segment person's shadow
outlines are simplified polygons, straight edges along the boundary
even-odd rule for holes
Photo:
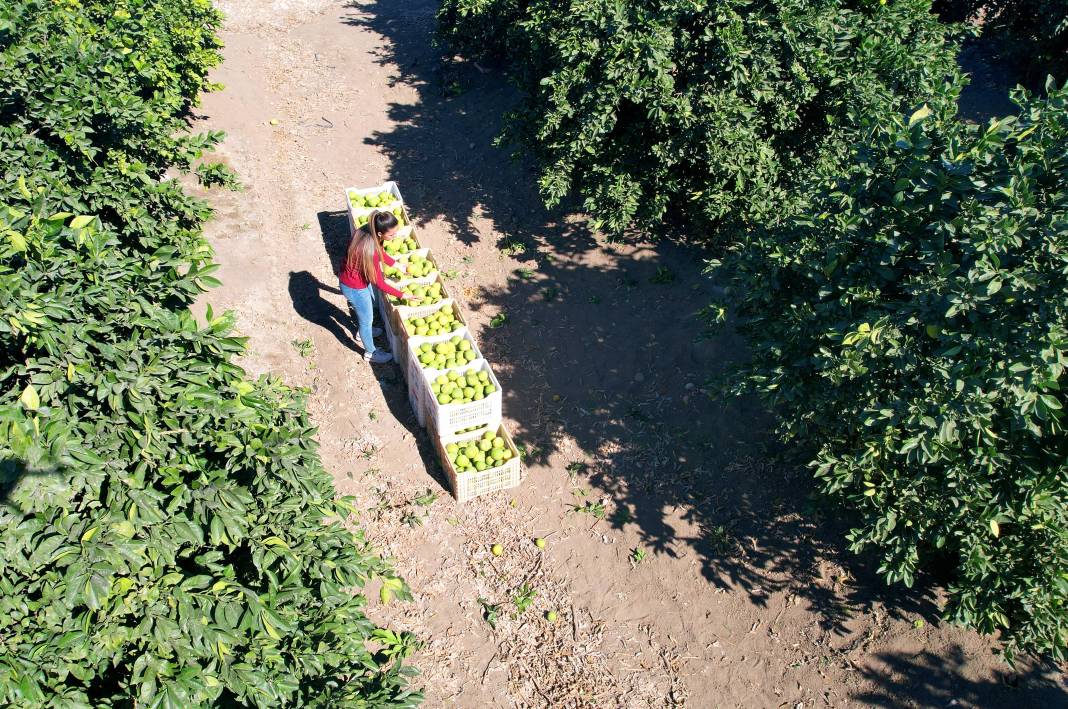
[[[362,355],[362,350],[356,344],[355,339],[358,335],[358,325],[351,312],[347,312],[321,296],[319,292],[324,291],[337,295],[341,295],[340,289],[322,283],[308,271],[289,273],[289,292],[295,311],[306,320],[327,330],[343,345],[350,350]]]

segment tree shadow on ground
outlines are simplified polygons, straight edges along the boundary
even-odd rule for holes
[[[636,238],[611,244],[564,209],[548,211],[540,203],[532,170],[490,144],[517,95],[499,74],[466,63],[446,61],[430,42],[437,3],[427,0],[354,1],[344,22],[382,37],[379,62],[395,71],[394,80],[417,90],[417,103],[390,105],[391,129],[366,138],[390,159],[389,175],[401,185],[416,226],[441,218],[458,241],[469,245],[483,239],[476,220],[489,219],[500,236],[497,245],[515,264],[505,288],[477,288],[463,300],[467,309],[508,316],[504,324],[474,333],[503,385],[505,415],[514,421],[515,438],[527,446],[526,466],[543,467],[555,456],[555,468],[538,474],[572,477],[576,485],[588,483],[607,496],[610,523],[639,533],[646,548],[672,557],[689,548],[701,559],[703,575],[713,584],[747,594],[755,604],[766,605],[771,593],[789,592],[805,600],[819,616],[826,632],[845,636],[850,617],[883,602],[894,617],[937,619],[935,584],[919,582],[914,589],[887,589],[874,571],[875,560],[849,554],[843,540],[849,522],[812,502],[812,475],[772,436],[772,423],[758,403],[747,399],[711,400],[705,393],[707,382],[745,354],[744,343],[732,333],[706,336],[702,311],[717,288],[704,273],[705,254],[692,245]],[[560,466],[564,438],[573,440],[580,452]],[[693,533],[676,530],[671,513],[680,513]],[[840,566],[855,580],[844,586],[835,579]]]
[[[902,705],[901,697],[908,697],[916,706],[931,707],[961,706],[994,709],[1017,709],[1021,707],[1065,707],[1065,689],[1054,680],[1041,677],[1033,671],[1025,674],[1006,668],[996,669],[990,679],[968,679],[969,657],[964,648],[954,644],[934,652],[925,650],[918,653],[877,653],[866,660],[859,671],[872,689],[854,694],[851,698],[865,706],[893,709]]]

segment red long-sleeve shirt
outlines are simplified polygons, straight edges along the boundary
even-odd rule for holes
[[[401,291],[389,285],[385,281],[381,266],[381,261],[385,261],[387,265],[391,266],[395,265],[395,260],[383,252],[377,249],[373,258],[374,274],[374,285],[384,292],[395,297],[402,297]],[[349,270],[343,263],[339,278],[341,283],[351,288],[358,289],[366,288],[368,284],[362,277],[358,270],[354,269]]]

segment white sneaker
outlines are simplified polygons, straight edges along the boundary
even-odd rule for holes
[[[371,363],[377,364],[380,363],[387,363],[393,360],[393,355],[387,351],[381,350],[376,350],[372,353],[366,353],[363,355],[365,360]]]

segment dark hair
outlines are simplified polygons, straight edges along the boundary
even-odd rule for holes
[[[381,211],[375,210],[369,216],[367,225],[371,235],[375,237],[376,241],[380,239],[379,235],[388,231],[398,226],[399,222],[395,215],[388,211]]]
[[[361,227],[355,234],[349,245],[345,261],[345,270],[358,272],[366,283],[373,283],[375,276],[373,266],[373,259],[376,253],[381,252],[380,234],[387,232],[400,224],[395,216],[389,212],[376,210],[370,214],[366,225],[367,229]]]

